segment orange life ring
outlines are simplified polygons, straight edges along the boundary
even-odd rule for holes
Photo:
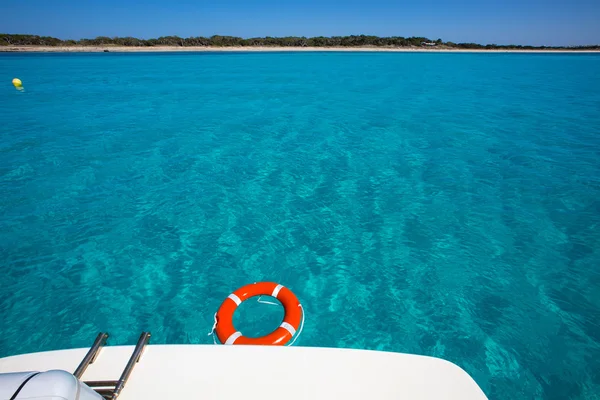
[[[260,282],[241,287],[228,296],[221,305],[215,316],[216,320],[215,332],[219,340],[222,344],[251,345],[284,345],[292,339],[299,327],[302,319],[303,310],[296,296],[287,288],[279,284],[271,282]],[[265,295],[277,298],[282,304],[284,308],[284,319],[280,326],[273,332],[267,335],[257,338],[252,338],[244,336],[234,326],[232,321],[234,312],[241,303],[252,297],[261,295]]]

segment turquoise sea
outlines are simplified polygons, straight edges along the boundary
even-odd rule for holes
[[[152,343],[211,343],[212,316],[228,293],[249,282],[275,280],[293,289],[305,307],[307,320],[299,345],[361,348],[422,354],[448,359],[468,371],[491,399],[600,399],[600,54],[219,53],[151,54],[94,54],[0,54],[0,356],[46,350],[89,346],[99,331],[109,331],[111,344],[133,344],[143,329],[153,332]],[[269,332],[282,316],[280,308],[251,302],[236,314],[237,328],[250,335]],[[13,77],[21,78],[26,90],[19,92],[10,85]]]

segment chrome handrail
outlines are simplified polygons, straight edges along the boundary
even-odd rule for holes
[[[112,399],[116,399],[125,386],[134,367],[137,362],[139,362],[145,348],[149,341],[151,336],[150,332],[143,332],[140,337],[132,354],[120,378],[115,387],[113,394]]]
[[[89,365],[93,363],[96,359],[100,351],[105,344],[109,336],[107,333],[100,332],[97,336],[92,346],[73,374],[76,378],[80,379]]]

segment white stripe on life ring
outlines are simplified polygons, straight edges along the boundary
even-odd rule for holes
[[[279,326],[285,329],[293,336],[295,335],[296,331],[296,329],[290,324],[286,322],[284,322]]]
[[[224,344],[227,345],[233,345],[236,340],[243,335],[242,334],[242,333],[238,331],[237,331],[227,338],[227,339]]]
[[[274,289],[271,296],[275,298],[277,298],[277,297],[279,293],[283,287],[282,285],[278,284]]]
[[[232,300],[236,303],[237,307],[238,306],[241,304],[241,300],[240,299],[237,295],[233,294],[231,294],[227,297]]]

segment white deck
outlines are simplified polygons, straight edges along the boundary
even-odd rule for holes
[[[486,399],[484,393],[467,373],[457,366],[441,359],[406,354],[357,350],[295,347],[189,345],[149,345],[136,366],[119,400],[196,399],[260,400],[273,399],[281,400],[310,399],[456,399],[467,400]],[[62,369],[73,372],[86,353],[87,348],[20,355],[0,359],[0,373],[17,371]],[[83,380],[117,380],[135,346],[110,346],[102,349],[95,363],[91,364],[83,376]]]

